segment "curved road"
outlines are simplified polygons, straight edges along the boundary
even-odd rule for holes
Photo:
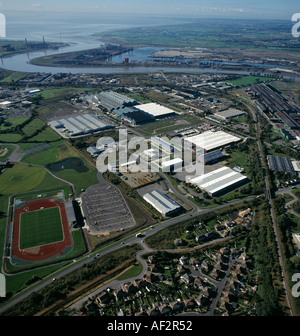
[[[103,251],[99,253],[99,257],[110,253],[120,248],[126,244],[138,244],[142,246],[144,250],[140,251],[138,254],[139,261],[143,260],[142,259],[140,254],[150,251],[148,247],[144,244],[143,240],[148,237],[153,235],[159,231],[165,228],[170,226],[181,222],[188,219],[194,218],[202,214],[221,209],[226,207],[230,205],[234,205],[244,201],[253,199],[253,196],[242,200],[239,200],[207,209],[197,209],[195,212],[195,206],[193,207],[194,211],[191,213],[185,214],[172,219],[167,220],[152,228],[151,227],[147,229],[142,231],[144,237],[131,237],[124,240],[120,243],[116,243],[114,246],[108,247]],[[52,276],[49,279],[42,282],[42,283],[27,291],[0,308],[0,314],[4,312],[7,309],[11,307],[30,295],[30,294],[43,288],[52,282]],[[61,269],[58,274],[55,274],[55,278],[58,279],[64,276],[81,267],[85,264],[94,260],[95,253],[84,256],[81,261],[75,263],[71,266],[65,269]],[[172,188],[171,184],[167,185],[181,198],[183,197]],[[145,266],[142,261],[142,266],[143,264],[145,268]],[[141,277],[140,274],[137,278]]]

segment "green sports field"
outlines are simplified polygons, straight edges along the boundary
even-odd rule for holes
[[[63,232],[60,211],[59,207],[55,207],[53,208],[45,209],[29,212],[25,212],[21,214],[20,223],[20,249],[25,249],[37,246],[58,242],[63,240]]]

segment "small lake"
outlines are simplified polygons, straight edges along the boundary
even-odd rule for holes
[[[89,170],[88,169],[84,164],[82,160],[78,158],[71,158],[64,160],[57,163],[53,163],[48,165],[48,166],[46,167],[52,171],[57,172],[62,171],[66,169],[73,169],[76,171],[80,173],[86,172]]]

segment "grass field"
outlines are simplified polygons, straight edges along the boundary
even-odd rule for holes
[[[2,125],[0,127],[0,131],[3,130],[3,131],[6,130],[10,129],[22,124],[29,119],[26,117],[18,117],[20,118],[14,117],[16,118],[7,118],[6,121],[7,122],[11,124],[10,126],[6,126]]]
[[[35,118],[37,119],[34,119],[22,129],[22,130],[26,136],[32,136],[32,134],[38,130],[43,128],[45,125],[45,124],[41,119]]]
[[[63,240],[63,234],[61,218],[59,206],[53,208],[45,209],[22,213],[20,220],[20,249],[24,249],[56,242]]]
[[[15,143],[21,140],[22,138],[22,136],[18,134],[0,134],[0,142],[6,142]]]
[[[57,141],[61,139],[60,135],[59,135],[54,131],[50,128],[48,126],[47,128],[35,136],[29,139],[29,141],[45,142],[46,141]]]
[[[7,195],[24,192],[37,189],[43,189],[54,188],[58,186],[63,186],[67,184],[55,178],[46,172],[43,168],[39,167],[34,167],[23,164],[18,163],[11,168],[7,169],[4,173],[0,175],[0,194]]]
[[[239,87],[248,86],[258,83],[265,82],[265,81],[269,81],[272,79],[265,77],[253,76],[249,75],[251,76],[244,76],[240,78],[237,79],[227,80],[227,82],[231,83]]]
[[[75,184],[76,191],[80,192],[81,189],[85,189],[91,185],[98,183],[97,174],[97,170],[93,167],[78,154],[71,145],[70,145],[65,141],[61,140],[50,144],[52,147],[44,151],[28,155],[25,156],[21,161],[30,164],[36,164],[41,165],[46,167],[48,164],[59,162],[70,157],[79,158],[83,159],[84,165],[90,170],[81,173],[76,171],[73,169],[66,169],[62,171],[54,173],[55,175],[68,181]]]
[[[1,82],[10,83],[16,82],[24,78],[30,74],[31,73],[23,72],[13,72],[13,73],[1,80]]]

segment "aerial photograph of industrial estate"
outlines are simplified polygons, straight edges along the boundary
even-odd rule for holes
[[[131,0],[38,1],[2,0],[0,7],[0,317],[51,317],[55,320],[74,317],[97,320],[97,330],[138,333],[156,331],[194,331],[205,317],[228,319],[235,331],[234,319],[266,317],[300,317],[300,7],[298,1],[203,1],[155,0],[151,2]]]

